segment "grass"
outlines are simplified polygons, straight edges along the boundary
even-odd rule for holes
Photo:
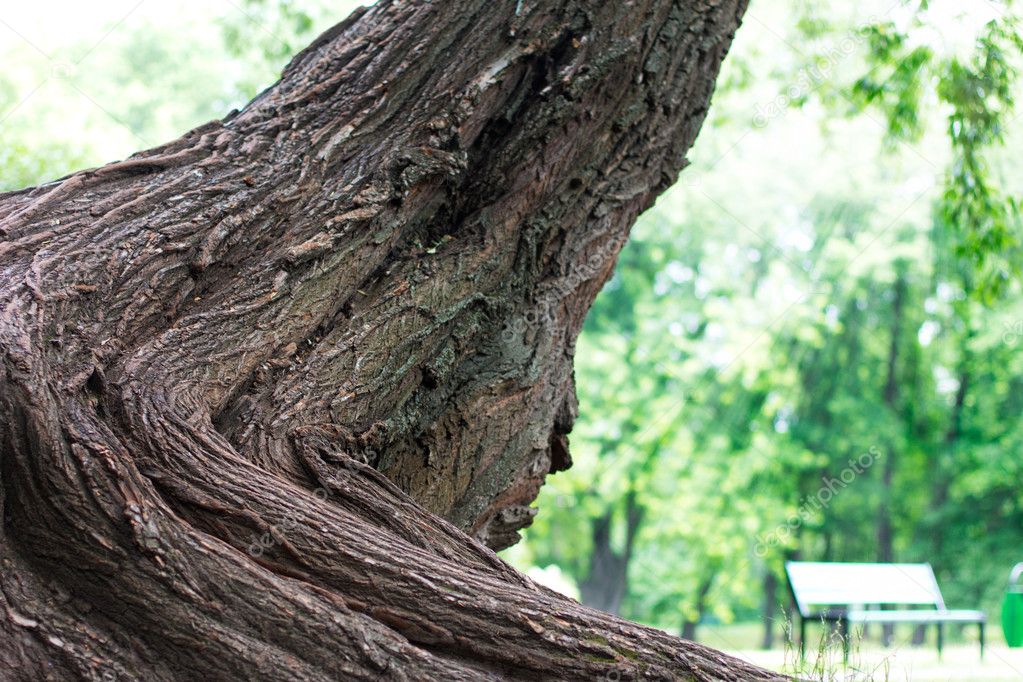
[[[989,624],[989,642],[982,661],[975,638],[976,628],[967,628],[963,634],[948,633],[943,654],[939,660],[934,644],[932,631],[927,642],[921,646],[911,645],[912,627],[906,626],[896,627],[892,647],[885,648],[878,640],[881,627],[875,626],[868,639],[855,636],[848,665],[843,664],[841,642],[820,626],[809,626],[807,654],[804,661],[800,662],[797,648],[788,636],[784,636],[777,649],[765,650],[758,648],[763,626],[754,623],[748,624],[702,626],[697,633],[699,641],[766,668],[794,675],[801,679],[834,682],[942,682],[950,680],[969,682],[1002,682],[1010,680],[1023,680],[1023,649],[1008,649],[995,623]]]

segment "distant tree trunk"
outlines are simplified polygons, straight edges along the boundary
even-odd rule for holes
[[[625,497],[624,511],[626,524],[624,546],[620,552],[615,550],[612,544],[612,526],[614,518],[613,510],[609,510],[604,514],[593,521],[592,532],[592,541],[593,547],[590,558],[588,575],[579,583],[581,603],[615,615],[619,614],[622,601],[626,594],[628,586],[628,571],[636,536],[643,516],[643,508],[637,503],[635,490],[630,490]]]
[[[766,650],[774,648],[775,642],[775,633],[774,626],[778,609],[778,601],[777,592],[778,582],[777,577],[773,571],[767,569],[764,576],[763,586],[764,594],[762,609],[762,619],[764,626],[764,632],[761,647]]]
[[[941,516],[948,499],[955,459],[955,453],[962,435],[962,425],[967,396],[970,388],[972,356],[970,348],[973,338],[973,333],[967,320],[967,331],[960,343],[960,357],[957,375],[957,388],[949,416],[948,426],[943,439],[943,448],[934,462],[934,471],[929,511],[934,529],[931,538],[934,561],[940,561],[943,554],[944,544],[943,531],[945,527]]]
[[[891,332],[887,362],[887,376],[883,394],[883,401],[892,416],[898,415],[898,380],[897,376],[903,312],[907,290],[905,275],[900,269],[894,284]],[[892,513],[891,506],[893,480],[897,455],[897,447],[890,443],[884,459],[881,477],[881,498],[877,522],[877,560],[882,563],[890,563],[894,561]],[[893,624],[885,623],[882,627],[882,641],[885,646],[890,646],[894,630]]]
[[[696,614],[695,618],[684,621],[681,631],[681,637],[686,640],[695,641],[698,626],[706,610],[706,601],[716,575],[716,571],[705,575],[698,585],[695,604],[695,610]]]
[[[252,679],[267,680],[551,678],[766,679],[777,677],[715,652],[589,609],[538,586],[503,563],[489,550],[513,543],[546,474],[569,466],[566,436],[575,414],[571,367],[574,339],[636,216],[674,179],[704,117],[718,70],[746,0],[601,2],[384,1],[327,32],[289,64],[280,81],[243,109],[161,147],[39,187],[0,195],[0,679]]]
[[[942,516],[947,501],[952,478],[951,473],[954,469],[955,453],[962,431],[962,422],[966,399],[970,385],[970,366],[972,362],[970,344],[974,335],[967,319],[967,330],[960,342],[960,357],[957,378],[958,385],[949,416],[949,421],[943,440],[943,447],[933,463],[932,483],[928,510],[932,531],[930,538],[931,544],[931,561],[939,565],[943,558],[944,541],[943,532],[945,527]],[[926,626],[919,626],[915,629],[912,642],[918,646],[926,641]]]
[[[834,532],[826,526],[821,532],[823,542],[822,561],[833,561],[834,553]],[[827,469],[821,471],[822,472],[819,480],[826,480],[829,474]]]

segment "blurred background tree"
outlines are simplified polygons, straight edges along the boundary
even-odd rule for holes
[[[573,469],[551,478],[540,495],[537,521],[506,558],[541,581],[601,608],[695,638],[702,623],[760,622],[762,645],[777,644],[789,605],[782,566],[785,559],[932,562],[949,603],[996,612],[1006,573],[1023,555],[1023,384],[1020,197],[1023,165],[1017,154],[1023,128],[1014,100],[1020,64],[1017,6],[1007,3],[756,1],[730,55],[708,121],[679,183],[642,218],[587,322],[576,352],[580,416],[572,437]],[[59,17],[13,9],[0,28],[0,52],[11,67],[0,74],[0,189],[15,189],[125,156],[236,108],[271,82],[291,54],[358,4],[314,0],[246,0],[167,6],[112,0],[99,9],[68,3]],[[749,643],[710,639],[716,647],[745,648]]]
[[[1013,6],[996,3],[966,8],[920,2],[836,8],[835,3],[799,3],[796,21],[787,3],[755,2],[730,58],[706,129],[679,184],[637,226],[614,278],[597,301],[579,344],[577,365],[582,417],[572,440],[576,466],[544,488],[535,525],[509,556],[521,567],[559,567],[561,580],[579,586],[583,601],[695,637],[697,622],[761,621],[763,645],[775,644],[788,603],[783,560],[931,561],[950,603],[984,606],[995,619],[1008,568],[1021,559],[1020,394],[1019,202],[1021,166],[1007,151],[1023,130],[1012,105],[1021,52]],[[587,587],[596,580],[606,585],[595,597]]]

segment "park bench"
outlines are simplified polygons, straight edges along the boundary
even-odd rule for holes
[[[789,561],[785,565],[789,585],[800,616],[800,654],[805,657],[806,624],[811,621],[837,624],[843,641],[844,657],[848,660],[850,641],[850,626],[873,623],[890,624],[901,623],[934,624],[936,628],[938,653],[940,658],[943,644],[943,627],[945,623],[978,624],[980,653],[983,658],[986,615],[980,611],[947,609],[930,564],[834,563]],[[890,607],[908,607],[895,610]]]

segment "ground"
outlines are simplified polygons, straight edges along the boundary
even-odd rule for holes
[[[992,624],[989,628],[992,641],[986,649],[983,660],[979,659],[979,648],[969,632],[970,639],[949,643],[940,661],[932,642],[920,648],[908,645],[909,632],[896,631],[896,645],[886,649],[875,642],[866,642],[853,654],[848,668],[842,669],[840,648],[831,647],[821,658],[815,651],[809,654],[801,676],[805,679],[855,682],[999,682],[1023,679],[1023,649],[1011,649],[1006,646],[997,627]],[[762,629],[758,624],[701,627],[700,641],[753,663],[770,669],[793,673],[794,653],[789,649],[759,650],[755,647]]]

